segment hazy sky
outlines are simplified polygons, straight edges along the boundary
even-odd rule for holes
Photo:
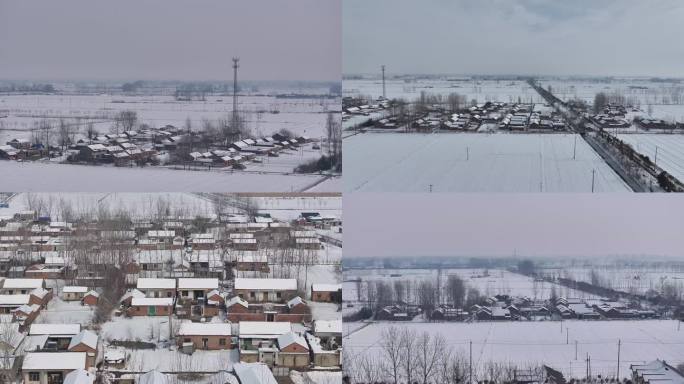
[[[441,256],[511,256],[515,250],[519,256],[580,256],[648,255],[684,257],[684,215],[684,199],[679,196],[659,194],[448,194],[374,194],[357,193],[344,195],[345,236],[344,257]]]
[[[241,56],[240,78],[250,80],[339,80],[341,72],[341,0],[229,0],[197,0],[189,1],[167,0],[131,0],[103,1],[81,0],[49,1],[22,0],[18,1],[0,0],[0,78],[95,79],[168,79],[175,80],[232,79],[231,56]]]
[[[528,74],[544,74],[684,76],[684,28],[684,1],[678,0],[471,0],[375,0],[344,0],[343,5],[343,73],[377,73],[381,64],[386,64],[389,73]]]

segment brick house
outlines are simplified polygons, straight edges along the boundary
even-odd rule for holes
[[[251,302],[265,302],[284,303],[297,295],[297,283],[296,279],[280,279],[258,278],[236,278],[234,286],[234,293],[240,297]]]
[[[126,312],[129,316],[167,316],[173,311],[174,299],[172,298],[149,298],[132,298],[131,305]]]
[[[179,347],[184,347],[190,343],[194,349],[209,350],[232,349],[234,344],[232,338],[231,323],[206,323],[184,322],[179,328],[177,341]]]
[[[342,288],[341,284],[311,284],[311,300],[318,302],[324,302],[341,303],[342,293]]]

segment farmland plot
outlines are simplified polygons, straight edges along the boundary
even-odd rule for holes
[[[575,136],[568,134],[410,134],[380,134],[356,135],[345,140],[345,191],[390,192],[592,192],[592,171],[594,171],[594,190],[600,192],[618,192],[631,190],[581,138],[577,137],[575,160],[573,155]]]
[[[677,321],[667,320],[616,321],[576,321],[556,322],[487,322],[465,323],[402,323],[393,325],[422,333],[441,334],[446,338],[447,344],[463,357],[468,358],[469,341],[472,342],[474,374],[481,373],[489,362],[517,365],[522,370],[531,365],[545,364],[560,371],[567,377],[585,377],[587,355],[591,358],[592,375],[615,377],[617,370],[617,343],[621,341],[621,353],[620,376],[625,379],[631,375],[629,365],[649,362],[657,358],[675,363],[682,361],[682,352],[684,348],[684,332],[677,330]],[[352,357],[370,353],[379,357],[383,352],[380,346],[382,331],[390,324],[379,322],[368,325],[345,329],[344,347]]]
[[[464,79],[419,79],[407,81],[401,80],[386,80],[386,95],[388,99],[402,98],[408,101],[412,101],[420,97],[422,91],[428,94],[447,96],[452,93],[457,93],[465,97],[468,102],[475,99],[477,103],[494,102],[510,102],[543,103],[544,101],[539,94],[524,81],[494,80],[475,80],[463,78]],[[343,80],[343,96],[369,96],[374,100],[382,95],[382,81],[378,79],[365,79],[361,80]]]
[[[101,166],[85,166],[61,164],[0,161],[0,173],[3,177],[2,184],[6,190],[37,191],[72,191],[75,184],[81,192],[124,192],[135,190],[142,192],[169,191],[244,192],[260,191],[265,192],[293,192],[306,190],[325,178],[320,175],[290,174],[274,174],[225,170],[207,171],[188,171],[167,169],[162,167],[128,168]]]

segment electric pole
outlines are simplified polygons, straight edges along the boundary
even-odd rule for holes
[[[472,384],[472,341],[470,341],[469,344],[469,384]]]
[[[594,193],[595,185],[595,174],[596,170],[594,169],[592,169],[592,181],[591,192]]]
[[[621,341],[619,338],[618,342],[618,346],[617,361],[617,380],[620,381],[620,359],[621,345]]]
[[[233,110],[232,110],[234,117],[237,112],[237,71],[239,67],[239,57],[234,57],[233,59],[232,57],[233,65],[232,67],[234,72],[233,81]]]
[[[385,78],[385,65],[381,65],[382,77],[383,95],[383,99],[386,99],[386,95]]]
[[[655,165],[657,165],[658,150],[658,146],[656,146],[655,149],[654,164]]]
[[[577,159],[576,158],[576,150],[577,138],[577,134],[574,135],[574,139],[573,156],[573,160]]]

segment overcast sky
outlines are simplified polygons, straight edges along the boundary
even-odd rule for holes
[[[375,0],[345,0],[343,4],[343,73],[377,73],[381,64],[386,64],[388,73],[510,74],[611,75],[684,76],[684,44],[680,44],[684,36],[684,1],[678,0],[471,0]]]
[[[659,194],[405,194],[376,194],[356,193],[344,195],[345,236],[344,257],[443,256],[509,256],[516,252],[520,256],[603,256],[646,255],[676,257],[684,257],[684,215],[684,199],[679,196]]]
[[[341,72],[341,0],[232,0],[228,1],[216,0],[123,0],[112,1],[68,0],[62,1],[0,0],[0,78],[9,79],[168,79],[175,80],[232,79],[231,56],[241,57],[240,78],[247,80],[339,80]]]

